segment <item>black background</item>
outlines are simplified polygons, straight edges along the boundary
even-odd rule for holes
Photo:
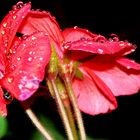
[[[63,29],[67,27],[80,26],[78,27],[86,28],[95,33],[103,35],[107,37],[112,33],[117,34],[120,38],[128,41],[137,45],[136,52],[129,56],[139,62],[140,62],[139,56],[140,48],[140,10],[138,2],[133,1],[127,2],[129,1],[97,1],[87,0],[83,1],[73,0],[32,0],[32,9],[38,9],[50,11],[52,15],[54,15],[60,26]],[[116,139],[140,139],[140,114],[139,116],[140,110],[140,94],[136,94],[131,96],[117,97],[118,103],[118,108],[114,111],[108,114],[93,116],[88,116],[90,115],[83,114],[86,130],[89,135],[95,138],[101,138],[113,140]],[[25,140],[29,139],[28,135],[33,127],[29,120],[26,117],[18,103],[16,101],[8,106],[9,114],[7,118],[9,122],[11,131],[16,134],[14,136],[3,139]],[[12,6],[18,2],[18,0],[0,0],[0,20],[7,14],[9,10],[11,10]],[[52,119],[54,116],[54,122],[59,123],[59,121],[55,120],[55,111],[53,110],[51,115]],[[45,112],[50,111],[50,106],[48,103],[48,107],[49,108],[45,107]],[[41,102],[39,106],[43,106],[45,105]],[[22,2],[28,2],[27,0]]]

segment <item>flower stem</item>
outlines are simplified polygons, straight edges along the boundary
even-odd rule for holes
[[[54,90],[55,95],[55,99],[59,109],[61,118],[63,122],[64,126],[66,130],[67,135],[69,140],[77,140],[77,138],[73,133],[72,128],[71,128],[69,120],[64,106],[60,96],[56,85],[54,80],[51,80],[51,83]]]
[[[66,87],[69,97],[71,101],[71,103],[73,107],[76,119],[77,119],[77,124],[79,129],[81,140],[86,140],[86,135],[83,122],[81,113],[78,106],[76,98],[71,85],[71,81],[69,76],[65,73],[64,73],[63,77]]]
[[[26,113],[30,119],[36,127],[46,139],[47,140],[53,140],[53,139],[50,135],[46,130],[42,124],[41,124],[36,116],[32,111],[30,108],[29,108],[25,110]]]
[[[66,112],[67,112],[67,116],[69,120],[70,125],[74,136],[75,138],[75,140],[78,140],[78,135],[77,134],[75,122],[73,114],[71,107],[71,105],[69,99],[66,100],[68,101],[63,101],[62,99]],[[64,103],[65,102],[67,103]]]

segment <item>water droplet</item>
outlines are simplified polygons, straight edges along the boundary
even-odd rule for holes
[[[32,40],[36,40],[37,38],[34,36],[32,36]]]
[[[24,72],[22,71],[21,69],[19,72],[20,74]]]
[[[85,37],[81,37],[80,40],[86,40],[86,38]]]
[[[21,59],[21,57],[18,57],[17,60],[20,61]]]
[[[7,80],[9,83],[12,83],[14,79],[13,77],[8,77]]]
[[[7,50],[4,50],[5,55],[7,52]]]
[[[124,46],[124,43],[120,43],[119,46],[122,47]]]
[[[99,54],[103,54],[103,50],[99,48],[97,51]]]
[[[12,70],[14,70],[16,67],[16,65],[11,65],[10,68]]]
[[[26,44],[23,44],[23,47],[26,47]]]
[[[2,29],[1,34],[4,35],[5,33],[4,29],[3,31]]]
[[[7,25],[6,21],[4,24],[3,22],[3,24],[4,29]]]
[[[23,35],[22,38],[24,40],[28,38],[30,36],[26,35]]]
[[[100,35],[97,36],[93,39],[97,42],[104,43],[106,41],[105,37],[104,37]]]
[[[9,49],[9,53],[13,54],[11,53],[13,52],[12,49]]]
[[[14,50],[11,52],[14,54],[17,52]]]
[[[77,29],[78,27],[79,26],[74,26],[74,29]]]
[[[11,102],[13,99],[12,95],[8,92],[4,92],[3,97],[5,100],[6,104],[12,103]]]
[[[23,85],[21,84],[19,84],[18,87],[20,90],[22,89]]]
[[[135,50],[136,49],[131,49],[131,52],[134,52]]]
[[[32,59],[34,58],[30,57],[29,56],[28,61],[32,61]]]
[[[41,57],[38,59],[41,61],[44,59]]]
[[[92,45],[94,43],[92,42],[88,42],[89,45]]]
[[[31,50],[29,53],[30,55],[34,53],[32,52]]]
[[[64,49],[68,49],[69,47],[69,45],[64,45]]]
[[[20,1],[16,4],[16,8],[19,9],[23,7],[24,5],[22,1]]]
[[[126,66],[127,69],[131,69],[131,67],[130,66]]]
[[[12,18],[15,20],[17,17],[15,14]]]
[[[119,40],[118,36],[115,34],[111,34],[109,40],[111,42],[115,41],[116,42],[120,41]]]
[[[4,76],[2,72],[0,70],[0,78],[1,80]]]

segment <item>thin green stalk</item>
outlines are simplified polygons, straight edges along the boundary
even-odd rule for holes
[[[69,97],[71,101],[71,103],[73,107],[76,119],[77,119],[77,124],[78,126],[81,139],[82,140],[86,140],[86,135],[83,122],[81,113],[79,109],[75,95],[72,88],[71,83],[70,77],[66,74],[64,73],[63,77],[65,84]]]
[[[67,116],[69,120],[71,128],[73,132],[73,134],[75,138],[75,140],[78,140],[78,137],[75,123],[74,118],[72,111],[70,101],[69,103],[69,99],[66,100],[68,101],[63,101],[62,99],[62,101],[67,103],[63,103],[66,111],[67,112]]]
[[[53,138],[51,136],[40,122],[36,116],[29,107],[28,109],[25,110],[26,113],[30,119],[36,127],[41,133],[45,138],[47,140],[53,140]]]
[[[58,106],[61,118],[63,122],[64,126],[66,130],[67,135],[69,140],[78,140],[74,137],[76,136],[74,135],[71,127],[69,121],[68,117],[66,112],[62,101],[60,96],[56,85],[54,80],[50,80],[51,83],[54,90],[55,98],[56,102]]]
[[[67,116],[69,120],[70,125],[74,136],[75,138],[75,140],[78,140],[78,137],[76,127],[75,121],[72,108],[71,109],[71,104],[65,88],[65,86],[63,82],[60,78],[61,77],[57,77],[55,82],[59,93],[61,99],[64,106],[65,110],[67,114]]]

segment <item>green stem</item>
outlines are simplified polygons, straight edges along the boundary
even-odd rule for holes
[[[30,119],[36,127],[41,133],[45,138],[47,140],[53,140],[53,139],[50,135],[46,130],[42,124],[41,124],[36,116],[29,107],[28,109],[25,110],[26,113]]]
[[[75,140],[78,140],[78,135],[77,134],[76,127],[73,114],[72,112],[71,105],[69,101],[69,99],[66,100],[68,101],[63,101],[62,99],[66,112],[67,112],[67,116],[69,120],[70,125],[74,136],[75,138]],[[66,102],[66,103],[65,104],[65,102]]]
[[[60,96],[56,85],[54,80],[50,80],[51,83],[55,94],[55,99],[58,106],[61,118],[63,122],[64,126],[66,130],[67,135],[69,140],[78,140],[74,137],[76,136],[74,135],[71,127],[69,121],[68,117],[66,112],[62,101]]]
[[[72,88],[71,83],[70,77],[66,74],[64,73],[63,77],[66,87],[69,97],[71,101],[71,103],[73,107],[76,119],[77,119],[77,124],[79,129],[81,140],[86,140],[86,135],[83,122],[81,113],[79,109],[75,95]]]

